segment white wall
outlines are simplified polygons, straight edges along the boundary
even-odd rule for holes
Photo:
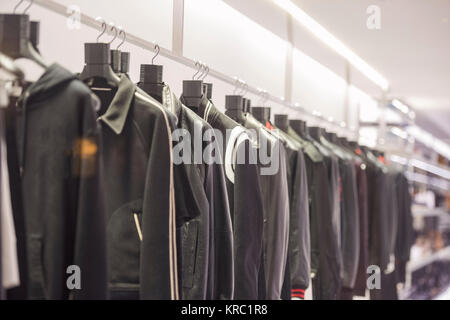
[[[184,56],[207,63],[210,67],[230,76],[237,76],[253,86],[260,87],[279,97],[284,95],[286,44],[284,37],[271,32],[236,9],[236,3],[232,6],[224,1],[216,0],[185,0],[184,45]],[[293,63],[293,102],[299,102],[301,106],[310,111],[317,110],[327,117],[331,117],[339,121],[344,120],[344,107],[346,103],[346,92],[350,93],[351,126],[355,126],[358,120],[356,116],[356,106],[361,105],[362,110],[371,110],[376,105],[371,98],[357,90],[347,89],[345,81],[340,76],[295,48]],[[118,26],[122,26],[129,33],[156,43],[168,49],[172,48],[172,22],[173,0],[135,0],[126,2],[117,0],[56,0],[65,5],[77,4],[83,13],[93,17],[101,16],[108,22],[112,21]],[[56,61],[73,72],[81,72],[84,63],[83,42],[94,42],[99,32],[83,24],[79,30],[70,30],[66,24],[66,18],[34,4],[29,10],[30,17],[41,22],[40,50],[48,62]],[[181,92],[183,79],[190,79],[195,70],[159,56],[155,63],[164,65],[164,78],[178,96]],[[120,49],[131,52],[130,77],[137,83],[140,64],[150,63],[153,53],[126,43]],[[218,107],[224,106],[225,95],[233,93],[233,87],[209,76],[206,80],[214,84],[213,98]],[[300,116],[297,112],[274,103],[266,103],[273,108],[273,113],[288,113],[292,119]],[[17,0],[0,0],[0,12],[10,13]],[[22,63],[30,79],[36,79],[40,70],[29,63]],[[261,104],[260,97],[249,94],[254,105]],[[282,23],[278,21],[273,23],[280,33]],[[254,12],[258,12],[258,2],[253,0]],[[261,2],[262,9],[267,9],[267,2]],[[101,41],[109,41],[110,36],[104,36]],[[260,10],[268,16],[267,10]],[[119,40],[111,46],[118,44]]]

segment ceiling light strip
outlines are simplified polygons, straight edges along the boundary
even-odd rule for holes
[[[348,61],[352,65],[384,91],[388,91],[389,85],[388,80],[362,59],[338,39],[312,18],[308,15],[290,0],[273,0],[277,5],[288,13],[312,33],[319,39]]]

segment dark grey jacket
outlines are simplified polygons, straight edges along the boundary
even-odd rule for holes
[[[356,279],[359,260],[360,249],[359,228],[360,228],[356,178],[355,157],[346,150],[336,144],[330,142],[322,137],[321,143],[337,156],[339,167],[340,184],[339,193],[341,212],[340,218],[341,238],[341,248],[343,267],[342,287],[346,289],[353,289]]]
[[[337,181],[332,181],[330,177],[336,178],[336,167],[331,168],[331,160],[321,153],[315,141],[301,137],[299,133],[289,127],[288,134],[302,143],[305,151],[305,160],[308,184],[311,234],[311,271],[313,299],[318,300],[328,300],[337,299],[341,284],[341,267],[340,238],[338,232],[338,221],[336,216],[339,203],[336,194],[339,191],[336,189]]]
[[[20,280],[27,283],[27,294],[25,298],[34,299],[103,299],[107,298],[106,238],[103,190],[103,173],[101,163],[101,138],[90,90],[71,73],[58,65],[53,63],[43,74],[38,81],[29,86],[18,102],[16,112],[17,134],[18,157],[22,172],[21,180],[12,182],[22,183],[22,192],[24,211],[24,225],[17,229],[24,232],[26,258],[28,270],[25,277]],[[81,271],[81,290],[69,290],[66,285],[67,268],[72,265],[79,266]]]
[[[263,203],[258,176],[258,169],[256,159],[256,153],[246,129],[217,109],[211,101],[203,97],[197,112],[214,128],[218,130],[224,138],[222,155],[224,159],[224,165],[230,210],[233,226],[234,252],[234,300],[258,300],[258,276],[261,271],[261,254],[263,246]],[[245,155],[242,162],[238,156]],[[233,158],[236,153],[236,159]]]
[[[233,238],[232,225],[224,173],[222,165],[213,159],[222,159],[213,128],[193,111],[183,105],[183,97],[178,100],[170,91],[166,85],[163,96],[163,105],[171,111],[177,118],[177,128],[182,129],[191,134],[190,146],[194,150],[198,145],[204,158],[195,160],[193,151],[191,155],[192,165],[183,165],[189,173],[189,182],[193,188],[200,213],[200,216],[182,227],[183,240],[182,247],[182,272],[183,299],[206,299],[210,300],[227,299],[232,299],[234,290],[234,271]],[[207,136],[208,140],[202,141],[202,136]],[[213,149],[218,150],[213,154]]]
[[[103,155],[104,179],[107,215],[109,288],[112,299],[178,299],[176,242],[176,225],[173,178],[174,174],[171,159],[171,118],[158,102],[138,91],[133,83],[126,76],[122,76],[117,90],[96,92],[101,101],[99,122],[103,128]]]
[[[412,198],[409,189],[409,183],[404,173],[398,172],[396,176],[396,189],[398,209],[398,225],[396,239],[395,259],[396,265],[397,281],[403,284],[406,280],[406,264],[410,258],[410,250],[414,240],[413,219],[411,210]]]
[[[265,167],[258,158],[260,173],[259,177],[261,189],[263,197],[264,221],[264,235],[263,258],[264,276],[260,282],[260,299],[279,300],[281,295],[287,261],[289,238],[289,203],[286,164],[286,154],[285,149],[281,141],[276,137],[250,114],[245,114],[245,123],[240,123],[248,129],[252,129],[256,133],[261,133],[257,138],[265,141],[256,141],[258,149],[263,143],[268,142],[268,150],[273,150],[278,148],[279,152],[276,159],[273,152],[269,154],[271,161],[278,161],[279,168],[274,174],[266,175],[262,171]]]
[[[303,148],[301,143],[286,133],[279,129],[275,129],[277,134],[284,138],[287,157],[287,170],[290,205],[289,248],[288,246],[288,261],[285,280],[283,288],[284,299],[299,298],[304,298],[304,294],[310,283],[310,258],[311,253],[310,236],[310,224],[309,197],[305,159]]]

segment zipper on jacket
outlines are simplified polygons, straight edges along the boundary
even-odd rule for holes
[[[142,243],[143,239],[143,238],[141,226],[139,220],[138,213],[134,213],[134,218],[137,231],[139,238]]]
[[[17,100],[16,105],[23,113],[22,127],[21,144],[21,151],[19,159],[19,166],[20,174],[21,178],[23,176],[26,151],[27,135],[26,137],[27,131],[27,107],[26,109],[28,99],[30,95],[30,94],[29,90],[26,90],[21,97]]]

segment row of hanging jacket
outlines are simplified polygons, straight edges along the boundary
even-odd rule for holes
[[[20,96],[11,95],[5,113],[7,158],[20,280],[20,285],[6,291],[7,299],[169,299],[173,300],[258,299],[303,299],[307,288],[312,287],[313,299],[348,299],[365,293],[368,264],[378,264],[383,272],[381,292],[372,292],[372,298],[384,298],[384,288],[395,286],[408,259],[411,239],[410,200],[407,181],[403,174],[389,168],[376,153],[316,127],[308,128],[302,120],[290,120],[284,115],[275,115],[275,123],[270,122],[270,107],[249,107],[249,101],[238,95],[226,96],[225,114],[211,101],[212,85],[199,80],[183,81],[183,94],[178,99],[163,79],[162,65],[141,65],[141,81],[135,85],[127,74],[128,53],[124,65],[119,67],[120,52],[111,51],[107,43],[85,43],[85,67],[79,75],[73,74],[58,64],[47,65],[31,45],[21,54],[10,50],[11,44],[0,43],[0,51],[14,59],[21,57],[32,59],[45,68],[41,76],[35,83],[23,83]],[[8,26],[14,21],[24,21],[14,31],[7,41],[27,40],[19,28],[29,28],[28,15],[1,15],[0,22]],[[267,148],[270,162],[262,158],[260,149]],[[193,152],[177,150],[181,141]],[[202,159],[197,159],[197,147],[201,150]],[[245,155],[243,161],[238,161],[239,155]]]

